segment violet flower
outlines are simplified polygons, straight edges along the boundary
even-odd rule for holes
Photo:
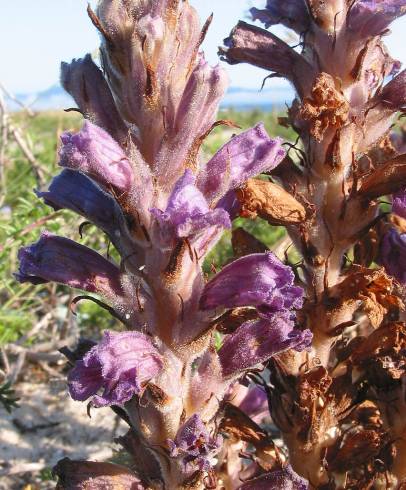
[[[162,230],[162,234],[166,237],[179,238],[186,238],[197,234],[211,227],[221,228],[230,228],[231,224],[229,216],[225,210],[221,209],[210,210],[207,202],[204,196],[195,184],[196,178],[192,171],[187,169],[184,174],[175,185],[173,190],[169,198],[165,212],[158,209],[151,209],[152,213],[158,221]]]
[[[174,440],[167,440],[171,458],[179,458],[186,467],[198,469],[205,472],[211,468],[213,455],[216,453],[221,443],[221,437],[214,438],[209,434],[202,420],[199,415],[195,414],[186,421],[179,429]]]
[[[406,233],[399,234],[396,230],[392,228],[387,231],[382,238],[381,244],[380,246],[379,261],[385,268],[388,274],[389,274],[396,278],[401,284],[406,284]]]
[[[85,121],[82,130],[75,134],[69,133],[65,133],[61,136],[62,146],[60,152],[60,165],[64,167],[79,170],[90,175],[102,184],[106,186],[112,186],[120,192],[124,193],[130,190],[134,178],[131,164],[123,150],[115,140],[104,130],[88,121]]]
[[[266,171],[270,171],[280,163],[286,154],[280,138],[270,139],[262,123],[257,126],[234,137],[221,148],[201,170],[197,178],[197,185],[209,202],[214,202],[225,195],[229,190],[237,188],[248,179]]]
[[[406,13],[406,6],[404,0],[359,0],[354,3],[349,15],[349,28],[360,37],[372,37],[380,34],[397,18]]]
[[[272,171],[287,157],[280,139],[271,139],[261,124],[234,137],[205,164],[201,162],[200,149],[206,137],[217,124],[217,110],[229,80],[222,66],[211,67],[199,50],[211,19],[201,29],[196,12],[187,1],[101,0],[95,13],[89,6],[88,13],[101,38],[101,71],[89,56],[62,67],[62,84],[73,97],[85,119],[80,132],[63,134],[59,162],[65,169],[51,184],[48,191],[37,193],[55,209],[66,208],[78,213],[107,233],[121,256],[120,268],[94,251],[67,239],[44,234],[38,243],[20,250],[19,280],[37,283],[53,281],[106,296],[113,315],[125,323],[127,331],[119,333],[106,332],[101,341],[76,361],[68,377],[70,395],[76,400],[90,400],[95,407],[110,406],[131,426],[125,448],[133,458],[131,470],[117,480],[149,489],[161,484],[166,488],[203,488],[218,470],[213,466],[222,442],[215,434],[222,415],[221,404],[231,382],[287,349],[302,350],[308,346],[310,333],[295,328],[293,310],[302,306],[303,290],[295,286],[293,272],[270,253],[249,255],[228,265],[207,284],[202,265],[204,257],[240,209],[234,194],[251,176]],[[242,49],[231,42],[226,55],[238,62],[260,46],[263,53],[255,59],[266,69],[281,68],[289,79],[304,89],[311,87],[315,71],[308,60],[271,34],[252,35],[252,29],[244,25],[237,33],[245,44]],[[213,324],[214,309],[249,307],[258,319],[239,323],[240,327],[223,339],[221,349],[215,349],[216,335]],[[83,479],[68,478],[77,465],[64,464],[59,473],[61,488],[69,488],[70,481],[88,482],[93,468],[96,482],[110,482],[100,467],[88,465]],[[263,57],[276,54],[271,62]]]
[[[276,354],[289,349],[293,349],[300,352],[307,348],[311,345],[312,337],[310,330],[301,331],[295,328],[294,323],[287,314],[274,314],[269,318],[262,318],[258,320],[247,322],[242,325],[232,334],[227,337],[219,351],[219,356],[223,371],[223,375],[228,378],[242,372],[254,367],[266,361]]]
[[[69,391],[72,398],[78,401],[84,401],[93,396],[92,403],[95,407],[115,405],[122,405],[136,395],[140,394],[145,384],[158,375],[163,368],[163,362],[158,350],[153,345],[150,338],[140,332],[125,332],[117,333],[106,330],[101,341],[87,352],[82,360],[78,361],[70,372],[68,378]],[[97,394],[102,390],[102,394]]]
[[[106,192],[90,178],[80,172],[66,169],[52,180],[47,192],[36,192],[37,196],[44,199],[44,202],[56,210],[63,209],[68,209],[82,216],[94,224],[107,233],[112,241],[118,243],[121,235],[128,233],[126,229],[125,220],[122,210],[112,195]]]
[[[123,294],[119,270],[115,265],[92,250],[75,242],[65,238],[53,235],[47,232],[43,232],[39,241],[30,246],[20,249],[18,257],[20,261],[20,267],[16,277],[21,283],[28,282],[36,285],[53,281],[90,292],[95,292],[107,297],[114,298]]]
[[[257,306],[263,313],[285,311],[292,308],[300,308],[302,304],[303,289],[294,285],[294,275],[292,269],[284,264],[271,253],[264,254],[253,254],[239,259],[224,267],[206,286],[201,297],[200,304],[202,310],[212,310],[220,307],[227,308],[232,308],[240,306]]]
[[[393,195],[392,208],[392,212],[402,218],[406,219],[406,190],[401,190]]]
[[[263,387],[259,386],[254,386],[249,388],[246,394],[239,404],[238,403],[239,408],[255,421],[259,423],[261,422],[263,418],[269,416],[268,400],[268,396]]]

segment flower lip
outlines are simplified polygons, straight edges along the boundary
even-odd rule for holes
[[[259,364],[263,363],[269,359],[274,355],[289,349],[293,349],[300,352],[306,349],[311,345],[312,335],[309,330],[302,331],[296,328],[294,322],[287,313],[278,313],[266,318],[260,318],[259,320],[249,321],[238,327],[235,332],[227,337],[218,353],[222,367],[223,375],[227,378],[236,376],[245,371],[253,368]]]
[[[272,170],[280,163],[286,154],[282,146],[282,138],[270,139],[262,122],[254,127],[234,137],[219,150],[209,161],[200,172],[197,177],[197,186],[209,202],[216,202],[229,191],[238,187],[248,179],[266,171]]]
[[[92,401],[93,405],[97,407],[116,405],[122,405],[136,395],[140,394],[144,385],[160,373],[163,368],[163,360],[158,350],[152,343],[151,339],[142,333],[133,331],[116,333],[117,332],[106,331],[100,343],[96,345],[86,353],[82,360],[78,361],[70,372],[68,377],[69,393],[74,400],[83,401],[93,396]],[[102,390],[103,394],[97,394]]]
[[[62,146],[60,150],[60,166],[69,168],[82,171],[82,172],[90,175],[107,188],[111,186],[122,193],[128,192],[131,188],[133,181],[133,170],[130,162],[121,147],[105,130],[86,120],[81,130],[75,134],[68,132],[61,135]]]
[[[222,209],[211,210],[203,194],[195,185],[196,177],[190,169],[187,169],[184,174],[177,182],[168,200],[168,203],[165,211],[153,208],[151,212],[160,225],[164,235],[171,238],[184,238],[201,233],[211,227],[226,228],[231,228],[231,223],[228,213]]]

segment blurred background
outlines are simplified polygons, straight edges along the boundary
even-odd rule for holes
[[[120,424],[101,410],[92,412],[92,419],[87,418],[85,405],[73,402],[66,396],[66,363],[57,350],[65,345],[73,345],[80,335],[97,338],[102,330],[115,327],[114,320],[100,307],[89,301],[82,302],[72,311],[71,303],[76,295],[64,287],[51,284],[34,287],[27,284],[19,285],[12,276],[17,268],[17,252],[20,247],[36,241],[42,229],[74,239],[103,252],[107,251],[107,241],[94,227],[87,227],[82,238],[79,234],[80,218],[67,211],[54,212],[35,196],[33,189],[44,189],[58,170],[58,147],[60,134],[66,130],[77,131],[81,125],[81,115],[62,111],[75,105],[59,84],[59,64],[90,52],[96,54],[99,41],[98,34],[86,15],[87,0],[16,0],[9,2],[2,0],[0,4],[0,311],[0,489],[21,488],[28,490],[53,488],[52,466],[62,457],[97,459],[101,460],[116,457],[111,439],[120,434]],[[287,83],[279,79],[270,80],[260,89],[267,72],[244,65],[233,66],[225,65],[230,77],[230,88],[221,106],[219,118],[232,120],[244,130],[260,121],[264,122],[271,136],[281,136],[292,143],[296,138],[294,133],[278,124],[278,120],[293,98],[293,92]],[[218,63],[217,48],[238,20],[247,18],[250,6],[263,7],[265,0],[207,0],[200,2],[191,0],[195,5],[203,22],[213,11],[214,19],[203,47],[211,64]],[[255,222],[238,219],[234,226],[242,226],[271,247],[283,238],[283,229],[265,224],[259,219]],[[404,35],[405,19],[396,22],[386,41],[393,57],[405,63]],[[213,267],[219,267],[231,257],[230,235],[226,234],[204,265],[208,274]],[[209,158],[236,130],[217,128],[204,143],[203,158]],[[277,33],[293,45],[296,41],[288,32],[276,29]]]

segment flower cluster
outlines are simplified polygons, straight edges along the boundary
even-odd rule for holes
[[[301,351],[309,347],[312,333],[296,323],[295,310],[302,306],[303,289],[295,285],[294,272],[271,253],[251,254],[234,261],[207,282],[202,270],[204,258],[240,211],[239,189],[258,174],[274,170],[286,156],[281,139],[270,139],[262,123],[235,136],[205,163],[200,157],[200,147],[211,130],[224,121],[216,121],[217,108],[228,83],[224,69],[209,66],[199,49],[210,21],[201,30],[195,10],[186,1],[152,0],[100,0],[96,13],[89,7],[88,14],[101,35],[101,69],[90,56],[62,65],[62,84],[75,101],[85,120],[79,132],[62,134],[59,159],[62,170],[45,189],[36,194],[55,210],[70,209],[103,231],[117,250],[119,263],[76,242],[44,232],[38,242],[21,250],[17,280],[36,284],[52,281],[101,296],[108,308],[123,324],[122,332],[105,331],[101,340],[75,353],[66,350],[72,366],[68,376],[69,393],[75,401],[89,401],[93,407],[110,407],[126,421],[130,432],[120,442],[135,460],[131,471],[118,466],[63,460],[55,469],[61,488],[117,488],[156,488],[157,482],[165,488],[203,488],[214,475],[223,441],[218,433],[222,399],[241,376],[266,364],[272,356],[291,349]],[[216,332],[225,317],[244,309],[245,318],[233,331],[223,330],[221,346],[215,347]],[[284,478],[285,470],[276,479]]]
[[[242,21],[235,27],[220,50],[221,57],[230,64],[248,63],[290,81],[297,95],[281,124],[290,126],[298,133],[298,140],[280,165],[269,173],[275,182],[248,183],[237,195],[242,216],[264,218],[271,224],[283,224],[304,262],[300,265],[306,299],[300,315],[301,320],[313,333],[312,350],[304,355],[294,351],[274,357],[269,364],[270,378],[267,388],[272,416],[287,446],[293,470],[308,479],[315,488],[393,488],[405,481],[406,475],[399,462],[405,458],[405,445],[395,441],[405,435],[405,426],[399,415],[404,408],[404,401],[390,407],[389,399],[404,400],[405,366],[399,360],[399,352],[404,352],[404,285],[406,281],[406,193],[406,161],[402,136],[389,134],[398,112],[404,112],[406,104],[406,71],[400,71],[400,63],[390,57],[382,39],[392,21],[406,13],[406,2],[402,0],[336,0],[316,1],[294,0],[267,0],[262,8],[251,8],[252,19],[264,23],[265,29]],[[291,46],[267,29],[282,24],[298,42]],[[259,476],[255,488],[273,488],[273,477]],[[381,197],[393,196],[391,216],[381,208]],[[286,194],[273,187],[281,184]],[[289,202],[294,198],[302,207]],[[241,488],[251,488],[249,482]]]

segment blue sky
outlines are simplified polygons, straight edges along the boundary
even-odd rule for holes
[[[79,57],[96,49],[98,45],[98,35],[86,15],[87,0],[16,0],[10,1],[0,0],[0,81],[13,92],[33,92],[43,90],[57,82],[60,60],[68,61],[74,57]],[[217,63],[217,47],[239,19],[244,18],[250,6],[263,6],[266,0],[190,0],[196,7],[203,21],[214,11],[214,20],[204,45],[206,56],[212,64]],[[232,85],[242,87],[258,88],[266,72],[244,65],[231,67],[227,65]],[[406,54],[404,33],[406,26],[406,17],[397,21],[393,26],[391,36],[386,39],[392,55],[406,64]],[[283,83],[275,80],[275,85]]]

